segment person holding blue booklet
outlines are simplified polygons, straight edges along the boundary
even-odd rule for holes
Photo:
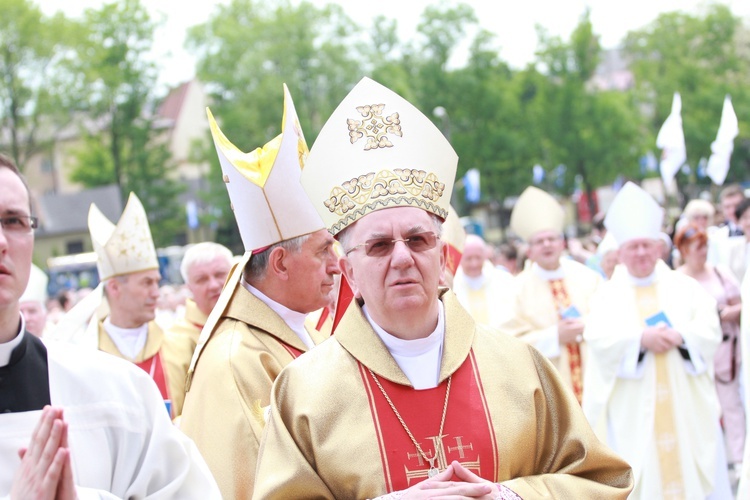
[[[602,286],[592,302],[584,334],[590,355],[584,382],[583,410],[598,436],[631,464],[636,479],[631,499],[659,498],[676,499],[731,498],[724,447],[719,426],[719,405],[714,383],[714,354],[722,338],[715,301],[695,279],[669,269],[659,258],[659,235],[664,212],[650,195],[634,184],[628,182],[617,195],[607,214],[604,224],[620,245],[620,262],[611,279]]]
[[[586,363],[585,345],[581,343],[589,302],[603,280],[598,273],[571,259],[564,257],[565,243],[563,236],[564,214],[562,206],[549,194],[531,185],[520,195],[511,215],[511,229],[529,244],[527,255],[531,263],[515,278],[515,295],[509,306],[509,314],[505,314],[507,319],[499,325],[499,329],[532,345],[549,359],[555,366],[580,403],[582,399],[584,374]]]

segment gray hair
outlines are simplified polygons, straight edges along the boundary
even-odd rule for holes
[[[188,274],[191,267],[196,264],[201,264],[209,262],[218,257],[223,257],[231,267],[233,256],[231,251],[223,245],[212,242],[202,242],[191,246],[184,254],[180,266],[180,272],[184,282],[188,284]]]
[[[350,248],[348,244],[350,236],[350,230],[357,222],[345,228],[339,232],[336,237],[345,252]],[[433,223],[434,231],[438,238],[442,237],[443,221],[439,216],[432,213],[428,213]]]
[[[302,246],[311,236],[311,234],[307,234],[276,243],[272,245],[260,253],[252,255],[245,269],[244,273],[246,281],[250,282],[255,281],[262,280],[265,276],[269,262],[270,254],[275,248],[280,247],[291,253],[295,253],[299,252]]]

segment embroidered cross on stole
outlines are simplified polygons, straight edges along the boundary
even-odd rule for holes
[[[472,351],[461,366],[452,376],[452,387],[447,405],[443,434],[438,436],[447,387],[447,380],[434,389],[415,390],[410,386],[404,386],[377,375],[379,381],[397,409],[407,427],[418,442],[428,460],[433,460],[436,468],[442,471],[455,459],[469,470],[487,480],[497,482],[498,460],[498,448],[481,377]],[[368,396],[371,414],[376,431],[387,492],[403,490],[428,478],[430,466],[418,451],[374,381],[373,377],[365,366],[360,364],[360,374]]]
[[[662,487],[662,499],[681,499],[686,497],[680,463],[679,445],[675,431],[674,409],[667,362],[667,353],[655,354],[656,370],[656,391],[654,433],[659,463]],[[639,315],[644,325],[646,318],[652,316],[660,311],[655,285],[636,287],[636,298]]]
[[[582,401],[582,393],[583,389],[582,382],[582,364],[580,346],[578,342],[571,342],[565,346],[568,356],[573,391],[580,405]],[[558,311],[563,311],[572,305],[572,303],[564,283],[564,279],[555,279],[549,281],[550,286],[555,306]]]

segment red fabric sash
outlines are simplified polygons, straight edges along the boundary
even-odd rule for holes
[[[166,377],[164,372],[160,352],[151,357],[139,363],[135,363],[136,365],[150,375],[156,384],[164,400],[170,400]]]
[[[453,374],[443,434],[438,436],[447,386],[447,380],[434,389],[418,390],[391,382],[381,377],[378,379],[425,454],[431,459],[437,454],[436,466],[442,471],[454,460],[485,479],[495,482],[498,468],[497,446],[484,392],[474,356],[472,351],[461,367]],[[388,492],[405,489],[426,479],[430,464],[422,458],[373,379],[367,368],[360,364],[360,373],[367,391],[373,421],[378,436],[381,458]]]
[[[582,364],[580,346],[577,342],[571,342],[565,346],[568,353],[568,357],[571,377],[572,388],[578,402],[582,404],[582,393],[583,389],[582,382]],[[557,279],[549,281],[554,301],[559,312],[567,308],[572,304],[563,280]]]
[[[304,353],[304,351],[302,351],[287,344],[283,342],[279,341],[279,342],[289,353],[295,360],[297,358]]]
[[[449,243],[447,245],[448,250],[447,254],[446,267],[451,273],[451,274],[455,276],[459,265],[462,258],[462,252],[458,250],[459,249]]]

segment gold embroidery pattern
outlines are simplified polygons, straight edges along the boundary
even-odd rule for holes
[[[391,134],[402,137],[402,133],[399,115],[397,112],[387,116],[381,115],[386,104],[370,105],[360,106],[356,108],[363,120],[347,119],[350,141],[353,144],[359,140],[366,137],[365,151],[381,148],[393,147],[393,145],[386,135]]]
[[[324,202],[329,211],[342,217],[358,207],[366,206],[376,200],[384,200],[384,206],[390,204],[386,199],[397,197],[400,201],[415,198],[415,202],[421,201],[427,205],[431,205],[442,197],[446,185],[438,181],[436,174],[414,169],[394,169],[381,171],[377,173],[372,172],[349,180],[332,189],[329,199]],[[415,203],[406,202],[411,205]]]

